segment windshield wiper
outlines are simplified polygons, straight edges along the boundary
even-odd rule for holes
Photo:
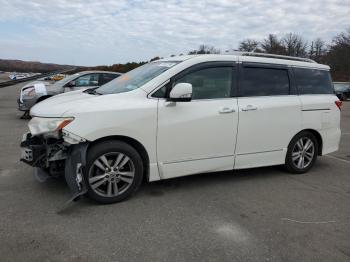
[[[84,90],[83,92],[86,93],[94,95],[102,95],[102,94],[97,92],[96,90],[98,87],[94,88],[92,88]]]

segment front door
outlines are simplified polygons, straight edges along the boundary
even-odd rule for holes
[[[236,72],[234,64],[230,63],[209,63],[191,68],[170,80],[168,89],[178,83],[191,83],[193,88],[192,100],[189,102],[168,102],[164,99],[159,99],[158,112],[157,153],[159,170],[162,178],[168,178],[198,173],[232,169],[234,164],[234,156],[238,119],[238,115],[237,98],[232,96],[236,80]]]

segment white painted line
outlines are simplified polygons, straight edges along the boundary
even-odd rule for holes
[[[350,161],[348,160],[343,159],[330,155],[323,155],[326,157],[338,160],[346,163],[350,164]]]
[[[297,223],[306,224],[321,224],[330,223],[334,223],[337,222],[333,220],[331,221],[300,221],[292,219],[286,218],[281,218],[281,220],[284,220]]]

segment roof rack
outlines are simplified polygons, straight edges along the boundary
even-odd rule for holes
[[[317,62],[313,60],[308,58],[296,57],[282,55],[270,54],[266,53],[248,52],[242,52],[236,51],[238,52],[226,53],[227,54],[231,54],[241,56],[248,56],[261,57],[272,58],[288,60],[299,61],[313,63],[317,63]]]

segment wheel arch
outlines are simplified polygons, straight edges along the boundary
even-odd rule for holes
[[[140,142],[133,138],[126,136],[122,136],[116,135],[114,136],[109,136],[100,138],[93,141],[89,143],[88,149],[97,144],[108,141],[121,141],[126,143],[135,148],[140,155],[142,159],[144,168],[144,175],[147,180],[149,180],[149,172],[150,168],[149,167],[150,163],[149,156],[146,149]]]
[[[323,146],[323,142],[321,134],[316,130],[314,129],[304,129],[302,130],[295,135],[292,139],[297,135],[301,133],[302,132],[308,132],[312,133],[315,137],[317,141],[318,146],[318,150],[317,155],[321,156],[322,154]]]

